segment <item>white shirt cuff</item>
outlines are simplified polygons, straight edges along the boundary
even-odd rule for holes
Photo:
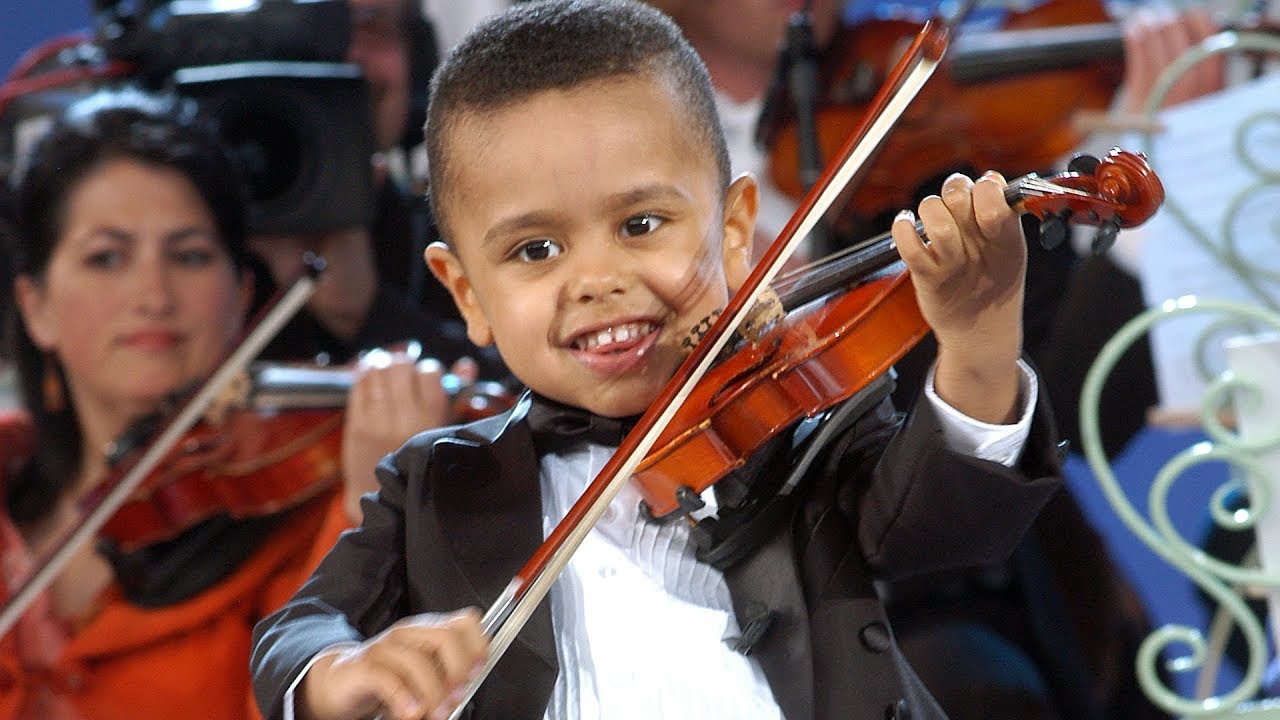
[[[1026,363],[1019,359],[1018,366],[1021,374],[1019,397],[1023,399],[1023,408],[1018,421],[1014,424],[1000,425],[983,422],[967,416],[948,404],[937,395],[934,385],[934,367],[930,368],[926,378],[925,395],[938,414],[943,435],[948,449],[1011,467],[1019,460],[1029,434],[1033,412],[1037,402],[1038,384],[1036,375]]]
[[[297,675],[286,691],[283,701],[283,720],[296,720],[295,705],[295,692],[308,672],[321,656],[333,650],[359,646],[356,642],[335,643],[337,644],[326,647],[312,656],[301,672]]]

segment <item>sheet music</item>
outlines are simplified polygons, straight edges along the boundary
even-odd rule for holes
[[[1171,298],[1192,295],[1206,299],[1230,300],[1273,308],[1280,307],[1280,195],[1280,74],[1273,74],[1164,111],[1158,119],[1166,128],[1147,144],[1139,140],[1131,149],[1147,149],[1153,166],[1166,188],[1166,205],[1141,229],[1140,276],[1148,306],[1154,307]],[[1198,315],[1162,321],[1152,329],[1151,340],[1162,410],[1177,411],[1199,408],[1205,384],[1196,364],[1197,340],[1218,318]],[[1221,342],[1241,332],[1238,327],[1215,329],[1204,356],[1215,373],[1225,368]],[[1248,267],[1243,274],[1197,243],[1197,233],[1227,254],[1234,243],[1235,253]],[[1190,227],[1178,217],[1177,208],[1181,208]]]

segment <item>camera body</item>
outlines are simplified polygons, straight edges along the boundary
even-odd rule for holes
[[[4,130],[0,148],[14,171],[20,170],[25,147],[69,103],[109,84],[129,83],[153,92],[168,92],[194,100],[204,118],[209,119],[243,168],[248,187],[251,232],[272,234],[331,230],[367,225],[375,210],[371,158],[375,150],[368,89],[358,67],[345,62],[351,31],[350,9],[344,0],[94,0],[94,40],[74,53],[59,52],[58,64],[123,63],[131,70],[124,76],[19,97],[0,120]]]

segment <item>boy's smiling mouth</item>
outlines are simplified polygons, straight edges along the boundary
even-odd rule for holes
[[[656,323],[649,321],[634,321],[611,326],[605,328],[584,333],[574,338],[572,345],[576,350],[605,353],[623,352],[629,349],[644,337],[653,334],[657,328]]]
[[[657,342],[659,324],[651,320],[633,320],[609,325],[580,333],[569,344],[576,358],[593,371],[605,374],[620,374],[632,370],[645,359]]]

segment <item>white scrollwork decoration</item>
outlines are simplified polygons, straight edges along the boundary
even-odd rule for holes
[[[1144,543],[1212,597],[1240,628],[1248,650],[1247,668],[1238,686],[1223,694],[1191,700],[1165,686],[1157,671],[1161,657],[1179,647],[1186,650],[1166,665],[1172,672],[1187,672],[1203,667],[1206,659],[1206,645],[1198,628],[1172,624],[1155,630],[1141,645],[1136,662],[1140,685],[1151,700],[1167,711],[1185,717],[1280,717],[1280,704],[1247,702],[1259,692],[1267,657],[1265,633],[1256,616],[1227,584],[1280,588],[1280,578],[1220,561],[1179,535],[1167,512],[1167,496],[1179,477],[1193,467],[1207,463],[1226,463],[1236,477],[1258,470],[1254,459],[1258,452],[1280,445],[1280,428],[1246,442],[1221,422],[1222,411],[1233,398],[1237,402],[1261,391],[1226,373],[1215,380],[1207,358],[1210,340],[1229,331],[1255,333],[1261,330],[1280,332],[1280,302],[1273,293],[1280,275],[1243,257],[1231,221],[1247,201],[1280,185],[1280,168],[1269,168],[1255,157],[1248,139],[1273,126],[1280,126],[1280,114],[1265,113],[1243,120],[1234,137],[1234,148],[1243,165],[1255,173],[1257,180],[1236,197],[1226,212],[1217,242],[1170,196],[1162,208],[1180,223],[1209,255],[1234,275],[1254,300],[1249,304],[1190,298],[1171,300],[1132,319],[1105,345],[1086,377],[1081,397],[1081,439],[1085,456],[1106,497],[1122,521]],[[1196,444],[1174,456],[1155,476],[1148,496],[1149,523],[1138,513],[1119,486],[1102,449],[1098,426],[1099,403],[1103,384],[1122,354],[1154,325],[1176,316],[1207,313],[1214,319],[1197,344],[1194,355],[1202,375],[1209,380],[1202,402],[1201,422],[1210,441]],[[1152,122],[1172,86],[1195,65],[1214,55],[1243,52],[1280,54],[1280,38],[1262,33],[1222,32],[1191,49],[1162,72],[1146,102],[1145,118]],[[1272,499],[1255,484],[1249,491],[1249,509],[1227,509],[1224,498],[1242,485],[1234,478],[1215,490],[1209,512],[1220,525],[1237,529],[1252,527]],[[1158,153],[1150,130],[1143,135],[1143,150],[1158,171]],[[1280,241],[1280,221],[1272,228],[1249,227],[1248,232],[1272,232]]]
[[[1156,323],[1181,315],[1204,313],[1233,315],[1280,334],[1280,315],[1263,308],[1228,302],[1182,298],[1144,312],[1129,322],[1105,345],[1085,379],[1081,399],[1081,436],[1084,455],[1110,504],[1130,530],[1152,550],[1191,579],[1227,611],[1242,630],[1248,649],[1248,666],[1239,685],[1224,695],[1195,700],[1184,698],[1163,685],[1156,670],[1162,653],[1176,645],[1184,645],[1190,652],[1173,660],[1168,667],[1176,673],[1199,669],[1205,662],[1205,645],[1199,629],[1177,624],[1160,628],[1141,644],[1137,660],[1140,683],[1149,697],[1164,709],[1188,717],[1214,717],[1256,696],[1261,684],[1267,652],[1263,628],[1238,594],[1227,587],[1225,583],[1279,588],[1280,578],[1227,563],[1210,556],[1179,534],[1168,516],[1166,498],[1175,481],[1190,468],[1205,463],[1227,463],[1240,472],[1258,471],[1254,458],[1259,451],[1280,446],[1280,428],[1247,442],[1224,426],[1219,418],[1227,393],[1258,391],[1235,377],[1224,376],[1211,385],[1202,407],[1202,421],[1211,440],[1198,443],[1174,456],[1156,475],[1148,497],[1149,524],[1137,511],[1119,485],[1102,449],[1098,423],[1099,403],[1104,382],[1121,355]],[[1249,511],[1229,514],[1222,506],[1215,509],[1214,516],[1237,527],[1248,527],[1271,499],[1253,488]],[[1215,492],[1215,506],[1229,486]]]

